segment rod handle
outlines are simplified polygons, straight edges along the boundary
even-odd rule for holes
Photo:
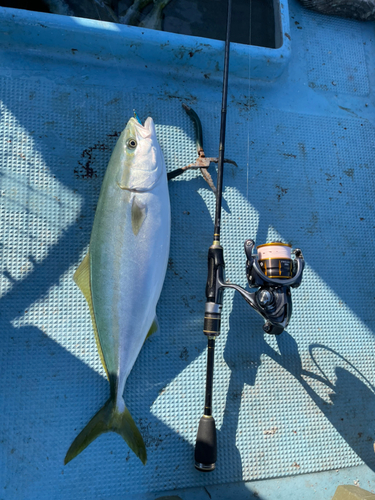
[[[200,421],[196,440],[195,455],[195,468],[200,471],[207,472],[214,471],[217,457],[217,443],[215,422],[212,416],[203,415]]]

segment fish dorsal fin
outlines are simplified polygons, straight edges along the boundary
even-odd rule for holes
[[[131,213],[132,227],[134,235],[137,236],[143,223],[146,218],[147,214],[147,208],[145,204],[136,196],[134,196],[132,206]]]
[[[102,364],[106,372],[108,378],[109,378],[108,373],[99,339],[96,323],[94,313],[92,301],[91,287],[90,270],[90,264],[89,251],[75,272],[73,278],[75,282],[78,286],[83,294],[86,300],[89,307],[93,328],[98,351]]]
[[[156,315],[151,326],[149,330],[145,340],[146,340],[154,333],[159,329],[159,325],[158,320]]]

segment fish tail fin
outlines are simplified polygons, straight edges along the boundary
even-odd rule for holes
[[[145,466],[147,459],[147,453],[143,439],[129,411],[124,404],[124,410],[122,411],[117,407],[115,398],[110,398],[94,417],[91,419],[84,429],[80,432],[71,445],[65,457],[64,464],[66,464],[76,457],[80,453],[101,434],[107,432],[112,431],[121,435],[131,449],[140,459]]]

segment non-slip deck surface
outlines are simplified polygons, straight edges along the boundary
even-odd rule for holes
[[[217,343],[215,375],[214,412],[218,430],[218,468],[210,475],[199,474],[192,465],[197,425],[203,409],[206,345],[202,330],[207,251],[212,239],[215,198],[199,172],[190,172],[170,183],[172,234],[169,266],[158,309],[160,330],[147,341],[128,380],[125,395],[127,404],[145,439],[149,463],[144,468],[117,434],[103,435],[66,467],[62,462],[71,441],[108,398],[108,384],[96,350],[88,308],[71,277],[87,251],[100,186],[111,151],[134,108],[143,120],[152,115],[169,170],[189,164],[196,156],[193,125],[181,107],[185,95],[198,95],[187,101],[202,117],[206,155],[217,155],[220,120],[220,95],[210,91],[210,81],[169,83],[169,89],[147,87],[147,77],[128,72],[121,88],[122,71],[112,67],[114,86],[89,81],[79,85],[71,78],[55,81],[37,56],[20,54],[34,72],[22,71],[21,64],[5,54],[0,84],[0,171],[1,319],[0,352],[0,498],[126,498],[125,494],[283,476],[346,467],[364,463],[375,470],[375,399],[374,354],[375,308],[373,249],[374,213],[374,123],[372,26],[344,20],[334,20],[303,10],[292,2],[291,11],[292,58],[288,72],[272,84],[238,82],[230,89],[226,153],[239,167],[226,166],[221,239],[225,250],[227,279],[246,286],[243,240],[251,236],[258,244],[279,239],[302,249],[307,263],[302,286],[292,294],[294,310],[290,327],[278,339],[262,334],[262,321],[238,295],[225,294],[222,334]]]

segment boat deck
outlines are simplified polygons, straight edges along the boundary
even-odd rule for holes
[[[214,414],[218,430],[218,468],[208,475],[195,471],[193,456],[196,433],[204,404],[206,340],[202,332],[207,253],[212,238],[215,198],[199,172],[189,172],[170,182],[172,233],[169,267],[157,311],[161,328],[145,344],[127,382],[125,400],[144,437],[149,455],[145,468],[116,433],[102,435],[66,467],[62,463],[71,441],[108,398],[108,385],[95,346],[87,305],[71,277],[87,251],[102,178],[115,142],[135,108],[142,120],[152,115],[169,171],[190,163],[196,159],[194,127],[181,105],[184,101],[198,113],[202,121],[206,156],[217,156],[220,124],[223,42],[81,19],[0,8],[0,134],[2,147],[0,153],[0,323],[0,499],[153,499],[163,495],[178,495],[184,500],[254,499],[329,500],[339,484],[356,484],[375,491],[374,250],[375,35],[374,24],[327,17],[303,9],[296,0],[283,3],[281,45],[278,49],[232,45],[229,87],[226,156],[239,164],[225,166],[222,233],[227,279],[246,286],[244,240],[251,237],[258,244],[277,239],[301,248],[307,263],[302,286],[293,292],[293,316],[288,330],[276,338],[263,334],[262,321],[239,296],[226,292],[222,328],[216,351]]]

